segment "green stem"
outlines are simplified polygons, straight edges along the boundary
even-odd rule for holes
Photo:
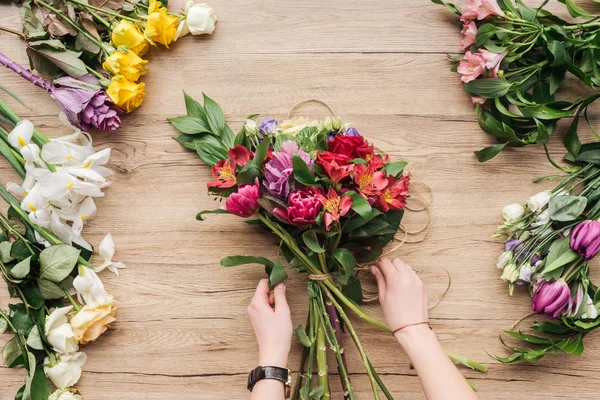
[[[135,2],[130,0],[126,0],[126,2],[144,9],[148,10],[149,8],[149,6],[140,2]],[[183,15],[175,13],[167,12],[168,15],[174,16],[180,18],[185,18],[185,15]]]
[[[301,357],[300,366],[298,370],[298,379],[297,379],[291,394],[291,400],[298,400],[298,398],[302,384],[302,378],[305,372],[305,368],[309,349],[303,346],[303,349]],[[310,334],[310,322],[311,324],[310,316],[310,312],[308,313],[306,324],[305,331],[308,337]]]
[[[21,32],[19,32],[17,31],[6,27],[0,26],[0,31],[4,31],[21,37],[23,39],[27,39],[27,36]]]
[[[48,4],[41,0],[36,0],[37,4],[53,12],[62,19],[87,38],[93,42],[101,48],[105,54],[108,54],[101,41],[100,41],[95,37],[90,34],[82,28],[75,22],[68,17],[61,13],[61,11]],[[76,0],[69,0],[74,1]]]
[[[75,310],[79,312],[81,309],[81,307],[75,300],[67,290],[63,290],[63,291],[73,307],[74,307]]]
[[[488,371],[487,366],[481,364],[452,352],[448,351],[445,351],[446,355],[453,361],[461,364],[470,368],[484,373]]]
[[[105,77],[98,72],[94,69],[86,65],[86,68],[88,71],[89,72],[98,78],[102,80],[107,78]]]
[[[81,6],[90,10],[93,10],[122,19],[132,22],[139,23],[143,22],[143,21],[123,15],[118,13],[111,10],[104,9],[87,4],[82,2],[78,0],[66,0],[72,3],[77,4]]]
[[[110,30],[111,28],[111,23],[99,15],[94,11],[91,9],[86,10],[95,18],[107,28]]]
[[[22,119],[4,102],[0,100],[0,112],[14,124],[18,124]],[[33,141],[41,147],[47,143],[51,141],[38,130],[34,129]]]
[[[308,361],[305,376],[306,381],[302,390],[301,397],[303,399],[303,393],[307,396],[311,390],[312,378],[312,374],[315,352],[315,347],[316,346],[312,345],[309,350]],[[315,316],[312,310],[312,303],[313,299],[311,297],[311,307],[309,308],[310,330],[310,339],[313,340],[315,339],[315,331],[316,329]]]
[[[315,314],[315,318],[317,322],[316,331],[317,364],[319,384],[323,387],[324,391],[322,398],[327,399],[331,399],[331,396],[329,386],[329,382],[326,347],[325,342],[325,334],[323,321],[323,317],[317,310],[316,298],[313,302],[313,313]]]

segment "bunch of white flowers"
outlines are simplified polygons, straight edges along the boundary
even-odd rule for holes
[[[14,195],[21,198],[21,208],[29,213],[29,217],[32,222],[52,232],[65,244],[76,244],[91,250],[90,244],[82,237],[82,230],[85,223],[95,216],[96,212],[95,198],[104,196],[102,189],[110,184],[106,179],[112,172],[104,166],[109,160],[111,149],[106,149],[96,152],[89,134],[77,130],[73,134],[50,141],[41,148],[31,141],[34,135],[34,126],[30,121],[24,120],[17,124],[8,137],[12,146],[19,149],[25,163],[26,176],[22,184],[9,183],[6,188]],[[35,238],[42,244],[49,245],[40,235]]]

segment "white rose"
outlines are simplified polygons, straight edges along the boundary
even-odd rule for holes
[[[523,205],[516,203],[505,206],[502,211],[502,215],[505,221],[509,223],[513,222],[517,220],[523,215],[525,210]]]
[[[76,338],[72,328],[68,321],[66,315],[73,309],[72,305],[67,307],[57,308],[51,314],[46,317],[45,326],[45,334],[48,342],[52,346],[54,351],[58,353],[72,353],[78,351],[78,341]]]
[[[44,360],[44,372],[56,387],[60,389],[66,389],[75,385],[80,379],[82,371],[82,367],[85,363],[87,358],[86,354],[81,352],[70,354],[64,354],[58,355],[55,363],[51,365],[49,357]]]
[[[536,217],[534,222],[533,222],[531,226],[535,228],[536,227],[542,226],[548,223],[550,219],[549,218],[549,210],[546,209]]]
[[[92,306],[106,303],[109,297],[99,277],[93,269],[80,265],[78,268],[79,275],[73,280],[73,287],[76,289],[79,299],[84,301],[87,304]]]
[[[193,35],[212,34],[215,28],[217,20],[217,17],[213,9],[205,3],[201,3],[195,4],[194,0],[187,0],[184,12],[185,18],[180,22],[174,40],[175,40],[190,33]]]
[[[506,266],[511,259],[512,257],[512,251],[506,251],[502,253],[501,254],[497,263],[497,268],[502,269]]]
[[[81,396],[77,394],[76,393],[76,392],[70,389],[64,390],[66,389],[59,389],[50,395],[50,396],[48,400],[83,400]]]
[[[542,209],[549,202],[550,198],[550,193],[547,191],[543,191],[529,198],[527,202],[527,206],[528,206],[530,210],[534,212]]]

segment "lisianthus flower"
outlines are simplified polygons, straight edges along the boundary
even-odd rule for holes
[[[112,101],[119,107],[129,113],[139,107],[143,102],[145,95],[145,84],[142,82],[137,84],[128,80],[124,76],[118,75],[114,76],[106,92]]]
[[[314,163],[309,154],[299,148],[298,144],[293,141],[286,141],[281,144],[281,151],[276,151],[272,152],[272,159],[266,163],[266,169],[264,183],[270,193],[280,199],[287,199],[290,192],[290,185],[293,180],[293,171],[292,158],[294,154],[298,154],[302,159],[310,168]]]
[[[460,80],[465,83],[471,82],[477,78],[484,73],[485,69],[485,61],[480,53],[474,53],[467,51],[457,67],[457,72],[462,75]]]
[[[197,3],[193,0],[187,0],[185,4],[184,14],[185,16],[179,23],[174,41],[181,37],[190,33],[193,35],[212,34],[215,28],[217,20],[217,17],[213,9],[205,3]]]
[[[137,82],[141,76],[145,74],[149,69],[144,65],[148,63],[148,61],[141,58],[136,53],[129,49],[126,51],[122,51],[118,49],[108,56],[102,65],[103,69],[109,72],[113,75],[121,75],[132,82]]]
[[[332,152],[325,151],[317,154],[317,164],[322,167],[325,173],[336,185],[341,181],[351,175],[354,169],[355,165],[349,163],[350,158],[345,155],[332,153]]]
[[[248,151],[246,147],[241,145],[237,145],[228,150],[228,154],[233,161],[238,165],[242,167],[246,165],[253,156],[252,152]]]
[[[258,127],[258,131],[263,135],[265,136],[273,133],[275,130],[277,126],[277,121],[274,119],[264,118],[262,122]]]
[[[314,223],[322,207],[322,204],[318,197],[324,195],[323,190],[311,187],[305,187],[307,188],[298,189],[291,192],[288,198],[289,207],[285,208],[276,207],[273,211],[273,214],[282,220],[292,225],[298,226],[299,228],[304,229],[309,225]]]
[[[317,197],[324,207],[325,211],[323,216],[325,224],[327,230],[329,230],[332,222],[337,221],[349,211],[353,202],[351,197],[347,196],[340,196],[336,191],[331,188],[329,188],[326,198],[323,194],[317,194]]]
[[[236,177],[235,173],[236,167],[235,161],[232,159],[225,160],[220,160],[217,164],[212,167],[212,173],[215,180],[212,182],[207,183],[208,189],[215,188],[228,188],[234,186],[236,183]]]
[[[127,46],[128,48],[139,56],[143,56],[149,49],[149,43],[142,33],[139,27],[128,21],[121,20],[112,31],[111,40],[115,47],[122,46]]]
[[[388,180],[384,171],[376,171],[370,166],[359,164],[354,167],[354,180],[357,185],[359,190],[365,197],[378,194],[382,190],[388,185]]]
[[[464,36],[460,43],[463,50],[466,50],[476,43],[477,27],[476,23],[472,20],[471,22],[465,23],[461,32]]]
[[[156,43],[160,43],[168,47],[169,44],[174,41],[179,23],[179,19],[167,13],[167,8],[161,7],[161,3],[156,0],[149,0],[148,15],[144,35],[152,44]]]
[[[485,62],[485,66],[489,72],[489,76],[493,78],[497,78],[501,62],[507,54],[508,50],[501,53],[496,53],[483,49],[480,52],[481,56]]]
[[[220,208],[239,216],[245,218],[249,217],[255,214],[259,209],[258,199],[260,198],[260,185],[257,178],[254,185],[240,185],[237,192],[233,193],[226,200],[226,204]]]
[[[388,177],[388,184],[377,197],[376,204],[379,209],[384,212],[391,210],[396,210],[403,209],[406,204],[406,196],[409,190],[410,175],[406,175],[396,181],[393,176]]]

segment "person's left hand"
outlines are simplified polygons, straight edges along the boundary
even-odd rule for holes
[[[248,308],[248,313],[255,332],[259,348],[259,365],[264,366],[274,366],[284,368],[286,367],[291,345],[293,332],[293,328],[290,311],[286,297],[286,288],[284,284],[280,283],[274,287],[272,295],[270,293],[270,287],[267,279],[262,279],[259,283],[254,296]]]

